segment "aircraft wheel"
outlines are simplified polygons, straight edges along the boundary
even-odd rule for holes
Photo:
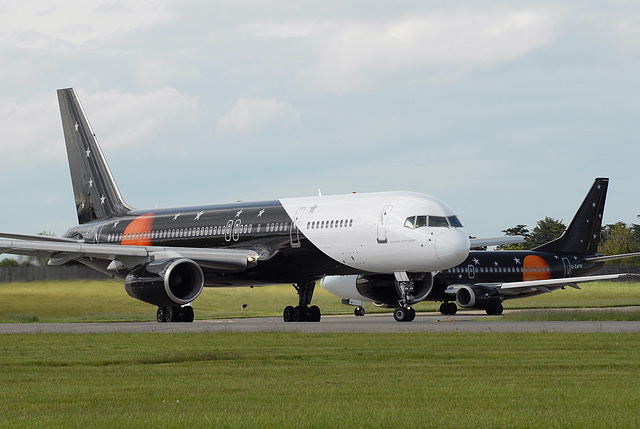
[[[294,308],[293,315],[293,321],[297,322],[301,322],[306,321],[306,312],[303,306],[297,306]]]
[[[309,317],[306,319],[312,322],[319,322],[321,319],[321,312],[318,306],[312,305],[309,309]]]
[[[448,315],[449,307],[449,303],[444,302],[440,305],[439,310],[439,312],[443,315]]]
[[[158,307],[157,312],[157,320],[159,323],[163,323],[166,322],[165,313],[166,308],[162,307]]]
[[[452,303],[448,303],[448,314],[451,315],[455,315],[457,312],[457,306],[455,302],[450,302]]]
[[[165,319],[167,323],[177,322],[179,318],[178,310],[174,307],[166,307],[165,312]]]
[[[397,322],[401,322],[405,321],[407,316],[407,312],[405,308],[403,307],[399,307],[394,310],[394,318]]]
[[[363,307],[356,307],[356,309],[354,311],[355,316],[364,316],[365,314],[365,308]]]
[[[502,315],[504,309],[502,304],[496,304],[486,309],[486,313],[489,315]]]
[[[193,322],[194,320],[194,312],[193,307],[189,306],[186,306],[182,308],[184,312],[184,322]]]
[[[294,319],[294,307],[292,306],[286,306],[283,313],[283,318],[284,322],[292,322]]]

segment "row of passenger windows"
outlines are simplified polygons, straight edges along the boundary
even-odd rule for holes
[[[307,222],[307,229],[315,229],[332,228],[336,228],[353,227],[353,218],[348,220],[315,221]]]
[[[441,216],[435,216],[420,215],[416,216],[411,216],[406,219],[404,226],[412,229],[424,227],[446,227],[461,228],[462,225],[456,216],[451,216],[447,217]]]
[[[253,231],[253,224],[242,224],[238,225],[190,228],[150,231],[143,232],[107,234],[107,242],[116,242],[133,240],[181,238],[215,236],[223,236],[229,234],[247,234]],[[264,232],[268,233],[273,232],[287,232],[289,229],[289,223],[269,223],[264,226]],[[263,229],[259,223],[254,230],[259,233]]]
[[[475,273],[529,273],[534,272],[538,273],[547,272],[551,272],[551,267],[477,267],[473,267]],[[447,270],[447,272],[452,273],[456,273],[469,274],[469,267],[456,267]]]

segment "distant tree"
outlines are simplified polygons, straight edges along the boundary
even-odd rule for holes
[[[8,258],[6,258],[0,261],[0,267],[13,267],[20,266],[20,264],[17,260]]]
[[[602,229],[602,241],[599,247],[599,252],[608,255],[613,255],[640,252],[640,238],[638,233],[640,229],[640,225],[633,224],[629,225],[623,222],[616,222],[618,223],[605,225]],[[629,265],[640,264],[640,258],[632,258],[610,262],[614,264]]]
[[[526,243],[526,248],[531,249],[560,237],[560,235],[566,230],[566,225],[560,220],[554,219],[546,216],[543,220],[539,220],[530,235]]]
[[[530,236],[530,231],[526,227],[526,225],[516,225],[515,227],[509,228],[501,231],[507,236],[523,236],[525,239],[525,243],[516,244],[512,244],[497,246],[497,250],[522,250],[526,249],[525,245]]]

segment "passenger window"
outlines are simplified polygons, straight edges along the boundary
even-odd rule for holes
[[[416,217],[415,226],[416,228],[425,227],[427,226],[427,216],[418,216]]]
[[[408,228],[413,229],[414,228],[415,220],[415,216],[411,216],[413,217],[408,217],[405,222],[404,226]]]

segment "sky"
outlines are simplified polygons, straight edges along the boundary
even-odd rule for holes
[[[200,1],[140,0],[0,2],[0,231],[26,233],[50,232],[60,235],[77,223],[56,95],[57,88],[75,87],[127,204],[139,209],[317,195],[401,190],[422,192],[442,199],[455,211],[471,236],[493,237],[520,223],[532,228],[546,216],[569,222],[596,177],[611,178],[604,222],[640,223],[640,2],[632,1],[351,1]]]

